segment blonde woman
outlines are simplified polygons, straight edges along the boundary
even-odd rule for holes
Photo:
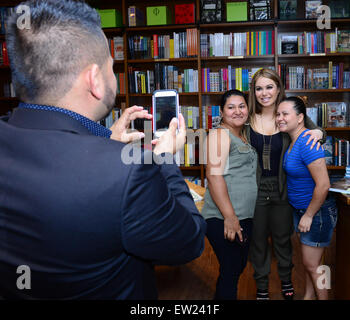
[[[257,300],[269,300],[268,288],[271,259],[271,251],[268,240],[271,235],[274,252],[278,262],[278,271],[281,282],[281,293],[286,300],[292,300],[295,292],[292,283],[292,248],[291,237],[293,230],[292,208],[288,202],[287,194],[286,175],[282,166],[283,155],[291,142],[288,134],[280,132],[276,124],[276,110],[280,102],[285,96],[283,84],[277,73],[269,69],[261,69],[254,74],[251,84],[249,96],[250,118],[250,125],[246,129],[248,140],[258,153],[257,179],[258,183],[258,197],[254,216],[252,240],[250,251],[250,258],[255,272],[254,276],[257,287]],[[305,134],[310,136],[307,142],[312,149],[316,143],[323,138],[324,132],[315,126],[310,119],[306,117],[305,122],[306,127],[314,130],[309,130]]]

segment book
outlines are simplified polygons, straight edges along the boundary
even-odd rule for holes
[[[140,26],[144,25],[145,21],[144,14],[140,9],[135,6],[129,6],[128,9],[128,19],[129,25],[130,27],[135,26]]]
[[[113,38],[114,46],[114,59],[117,60],[124,60],[124,42],[123,37],[117,36]]]
[[[280,19],[289,20],[297,18],[297,0],[280,0],[279,3],[279,17]]]
[[[337,40],[338,44],[338,52],[350,52],[350,30],[338,30],[338,36]]]
[[[266,20],[271,19],[271,0],[250,0],[250,19],[251,21],[258,20]]]
[[[349,18],[350,16],[350,1],[348,0],[331,0],[328,5],[331,11],[331,18]]]
[[[201,0],[201,21],[202,23],[206,23],[221,22],[222,20],[222,0]]]
[[[228,22],[235,21],[247,21],[248,19],[248,14],[247,16],[248,10],[248,5],[247,1],[241,1],[239,2],[227,2],[226,5],[226,19]]]
[[[281,38],[281,53],[284,54],[298,54],[298,36],[296,35],[282,35]]]
[[[320,0],[311,0],[309,1],[305,1],[305,18],[308,19],[316,19],[322,14],[317,12],[318,7],[322,5],[322,1]]]
[[[341,193],[348,194],[350,194],[350,179],[344,178],[345,179],[341,179],[332,183],[331,182],[331,187],[330,187],[329,191]]]
[[[195,4],[193,3],[191,4],[176,4],[175,7],[175,24],[188,24],[195,23]]]
[[[326,139],[325,143],[323,144],[324,152],[325,157],[326,165],[333,165],[333,155],[334,149],[333,151],[334,144],[334,140],[332,136],[327,136]]]
[[[327,126],[330,127],[345,127],[347,124],[347,114],[348,110],[347,103],[343,102],[328,102],[327,105]]]

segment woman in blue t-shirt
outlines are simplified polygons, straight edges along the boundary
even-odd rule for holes
[[[323,149],[316,149],[306,145],[307,137],[302,136],[307,130],[304,123],[306,115],[306,108],[303,100],[297,97],[289,97],[282,100],[277,109],[276,122],[281,132],[286,132],[290,135],[291,141],[290,146],[284,155],[283,163],[283,167],[287,175],[287,182],[288,198],[290,203],[294,209],[294,225],[296,232],[300,233],[301,249],[303,262],[306,272],[306,283],[304,299],[315,299],[315,293],[320,301],[328,298],[328,294],[326,289],[318,287],[317,280],[320,275],[317,270],[320,265],[324,248],[330,244],[337,217],[337,210],[326,200],[330,183],[327,169],[325,161]]]

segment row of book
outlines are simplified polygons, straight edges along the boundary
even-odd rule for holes
[[[261,68],[252,68],[248,69],[242,68],[235,68],[230,65],[226,68],[222,68],[217,71],[213,71],[209,68],[202,68],[202,75],[201,79],[202,83],[202,92],[222,92],[227,90],[236,89],[243,91],[248,91],[251,80],[256,71],[257,71]],[[270,69],[275,69],[271,65]]]
[[[154,90],[167,89],[176,89],[179,93],[184,92],[198,92],[198,70],[190,69],[179,70],[177,66],[167,65],[156,63],[154,70],[141,71],[131,66],[128,67],[129,87],[130,93],[153,93]]]
[[[348,140],[335,137],[331,136],[327,136],[326,141],[324,145],[324,150],[326,163],[327,165],[338,166],[349,166],[350,164],[350,145]]]
[[[180,108],[181,112],[184,117],[186,126],[186,128],[191,129],[199,129],[200,127],[200,120],[199,107],[197,106],[180,106]]]
[[[110,49],[111,55],[114,60],[124,60],[124,42],[123,37],[117,36],[116,37],[110,38],[108,38],[109,47]]]
[[[219,127],[220,125],[221,120],[220,113],[220,106],[218,105],[214,105],[210,106],[203,106],[202,109],[202,128],[205,129],[214,129]]]
[[[238,33],[223,34],[225,33],[203,34],[200,35],[200,48],[202,57],[236,56],[256,56],[274,54],[274,39],[275,35],[273,30],[271,31],[262,31]]]
[[[324,102],[322,103],[318,103],[313,106],[306,109],[307,114],[314,123],[321,127],[346,127],[350,126],[349,111],[349,107],[347,102]]]
[[[299,89],[346,89],[350,88],[350,70],[344,70],[344,63],[340,63],[337,65],[333,65],[333,61],[329,61],[328,68],[308,68],[304,66],[288,66],[285,64],[280,64],[278,68],[278,72],[284,85],[286,90]]]
[[[113,108],[109,114],[108,113],[107,117],[97,122],[101,125],[105,126],[106,128],[110,128],[113,124],[113,123],[119,119],[122,114],[123,106],[125,109],[125,103],[122,103],[121,107],[119,108]]]
[[[197,56],[197,28],[186,29],[186,32],[173,32],[173,35],[163,35],[153,34],[152,37],[136,35],[128,38],[129,51],[131,59],[149,59],[153,58],[156,59],[185,58]]]
[[[303,32],[299,32],[279,33],[278,38],[278,54],[307,54],[334,53],[339,52],[341,53],[346,52],[350,52],[350,30],[339,30],[335,27],[335,31],[331,31]]]

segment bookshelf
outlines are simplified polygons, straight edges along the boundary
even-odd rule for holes
[[[123,46],[123,59],[114,61],[114,70],[116,74],[123,74],[124,88],[116,96],[116,107],[124,109],[133,105],[151,106],[152,100],[152,92],[147,92],[151,87],[144,83],[150,75],[147,71],[155,72],[156,66],[167,67],[166,71],[172,74],[190,73],[192,78],[198,71],[198,78],[194,78],[197,83],[191,90],[183,88],[179,89],[180,106],[192,106],[192,112],[197,112],[200,118],[198,128],[205,128],[200,132],[209,132],[204,126],[201,117],[205,106],[219,106],[221,96],[226,87],[222,85],[217,92],[204,87],[203,76],[207,71],[221,75],[236,72],[236,69],[248,70],[248,81],[254,68],[271,67],[278,71],[281,64],[288,67],[301,66],[305,68],[329,68],[329,61],[335,66],[342,64],[345,71],[350,69],[350,52],[302,53],[287,54],[279,53],[279,36],[285,33],[300,33],[333,32],[337,30],[349,30],[350,18],[331,18],[331,29],[317,30],[316,19],[305,19],[305,1],[297,0],[296,16],[288,20],[279,18],[279,12],[282,1],[271,0],[271,16],[269,20],[249,21],[249,11],[247,21],[226,22],[226,3],[235,1],[222,0],[222,22],[205,23],[201,22],[201,0],[182,0],[178,2],[155,0],[146,1],[136,0],[124,0],[112,2],[105,0],[87,0],[91,6],[101,9],[116,9],[122,13],[123,26],[112,28],[104,28],[107,39],[121,38]],[[231,52],[217,56],[203,55],[201,44],[201,37],[209,38],[216,33],[228,34],[259,34],[259,38],[266,39],[266,46],[262,48],[260,52],[251,53],[247,47],[242,54]],[[167,36],[174,40],[174,34],[188,34],[188,30],[196,30],[191,36],[194,42],[193,49],[184,56],[170,56],[155,58],[152,54],[152,41],[156,35],[160,38]],[[317,89],[304,87],[300,89],[287,88],[286,95],[307,95],[309,107],[322,102],[347,102],[350,109],[350,88],[327,88]],[[146,7],[153,6],[167,6],[174,20],[165,25],[141,26],[128,26],[128,10],[129,6],[135,6],[144,14],[146,23]],[[0,65],[0,115],[5,114],[17,105],[18,101],[15,97],[5,97],[4,84],[10,81],[11,76],[9,67]],[[175,4],[195,4],[195,19],[192,23],[180,24],[174,24]],[[148,47],[148,56],[132,56],[129,39],[149,38]],[[190,166],[181,166],[182,171],[185,176],[197,176],[204,187],[205,170],[203,164],[195,163]],[[350,125],[339,128],[326,128],[327,134],[334,137],[350,140]],[[20,1],[10,1],[0,0],[0,7],[17,5]],[[332,165],[328,167],[331,172],[342,173],[345,167]],[[131,81],[138,83],[147,91],[137,90],[129,85]],[[4,35],[0,35],[0,42],[6,41]],[[175,78],[170,85],[175,86],[177,82]],[[328,5],[331,1],[325,0],[322,3]],[[245,87],[240,87],[244,92],[249,90]],[[242,72],[241,77],[246,71],[237,71]],[[135,70],[139,75],[134,75]]]

